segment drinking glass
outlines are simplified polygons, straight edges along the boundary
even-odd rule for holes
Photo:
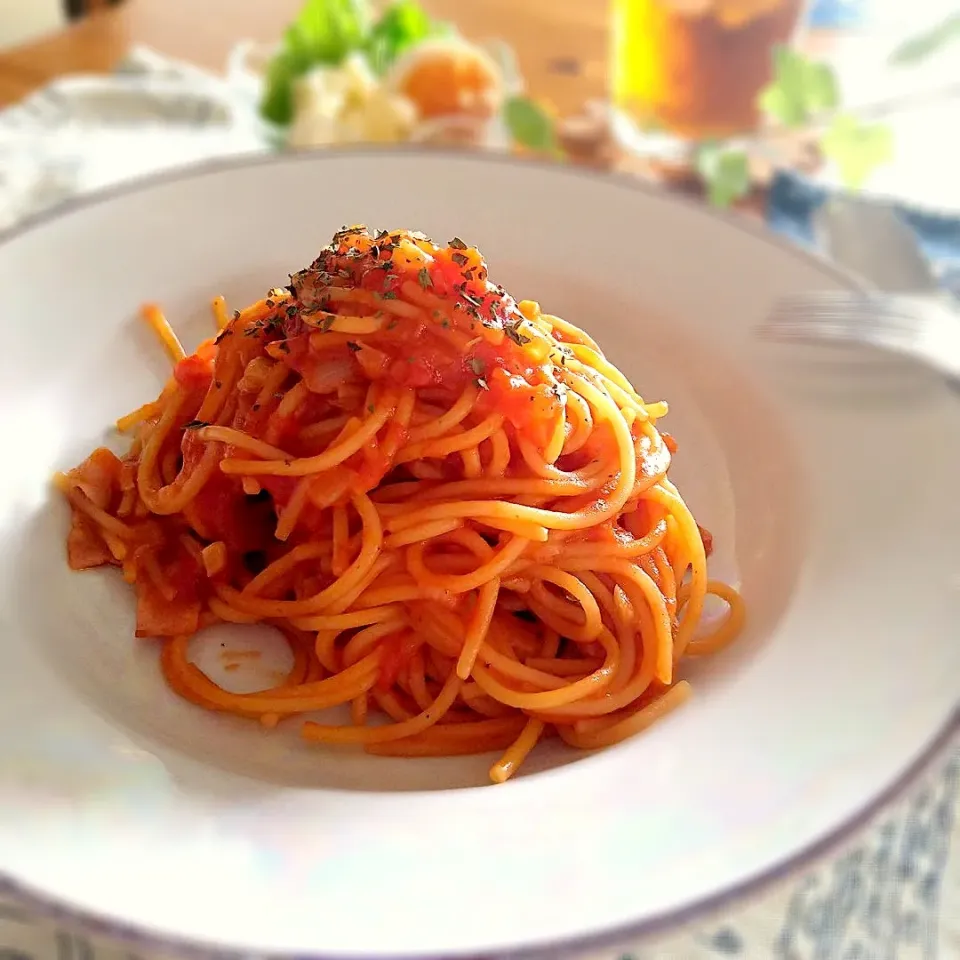
[[[652,128],[690,140],[722,138],[753,131],[758,123],[757,96],[772,78],[772,49],[792,40],[806,0],[613,0],[612,94],[615,106],[642,128]]]

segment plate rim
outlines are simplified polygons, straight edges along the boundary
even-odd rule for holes
[[[776,248],[851,289],[864,290],[872,287],[866,280],[833,263],[817,251],[792,242],[744,216],[711,207],[681,193],[673,193],[656,184],[626,172],[601,171],[547,160],[467,149],[426,147],[415,143],[384,146],[359,145],[216,157],[129,179],[72,198],[28,216],[0,232],[0,257],[5,247],[41,227],[82,210],[107,204],[115,199],[181,181],[201,179],[230,170],[372,156],[410,155],[433,159],[448,157],[483,163],[546,170],[566,176],[603,182],[675,204]],[[468,954],[474,960],[523,960],[546,956],[563,958],[588,949],[619,948],[692,923],[785,881],[854,839],[887,808],[895,804],[951,754],[960,741],[960,701],[939,730],[934,733],[907,768],[842,823],[792,855],[747,878],[710,895],[643,919],[608,929],[519,948]],[[201,941],[153,929],[107,914],[75,906],[18,881],[0,865],[0,894],[20,901],[43,916],[64,922],[91,934],[108,937],[147,950],[176,951],[186,958],[219,958],[247,953],[244,945]],[[271,951],[268,956],[309,960],[346,960],[337,954]],[[467,953],[417,954],[423,960],[462,960]],[[369,960],[391,960],[391,954],[367,954]]]

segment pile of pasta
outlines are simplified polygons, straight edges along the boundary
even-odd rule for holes
[[[668,407],[645,401],[585,331],[490,282],[480,252],[455,238],[443,247],[414,232],[343,228],[312,264],[256,303],[229,316],[221,297],[213,302],[220,333],[187,356],[157,306],[143,310],[176,361],[161,395],[117,422],[132,441],[123,458],[102,447],[56,482],[73,508],[67,558],[75,570],[114,564],[137,594],[137,637],[160,638],[163,676],[175,692],[200,707],[256,719],[269,728],[295,718],[308,741],[356,745],[373,754],[410,757],[500,753],[489,774],[496,783],[510,778],[540,739],[557,736],[574,748],[599,748],[630,737],[688,698],[689,685],[676,677],[681,659],[716,652],[740,632],[744,608],[734,589],[707,578],[709,542],[667,475],[676,443],[656,428]],[[293,667],[279,685],[254,693],[230,693],[192,663],[187,644],[199,630],[221,623],[268,623],[284,633],[293,654]],[[699,629],[708,592],[727,601],[727,614],[707,632]],[[350,722],[330,723],[318,712],[347,707]]]

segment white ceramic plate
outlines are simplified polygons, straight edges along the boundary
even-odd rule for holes
[[[484,955],[602,937],[627,939],[795,866],[819,843],[839,839],[956,729],[959,673],[960,402],[937,384],[907,371],[894,383],[755,341],[753,330],[776,295],[852,281],[740,224],[634,184],[557,168],[473,157],[404,151],[305,155],[192,172],[119,192],[34,223],[0,243],[0,296],[4,317],[0,372],[2,663],[0,674],[0,870],[20,890],[156,938],[321,957]],[[135,314],[143,300],[158,299],[190,345],[209,332],[208,301],[218,292],[243,305],[308,261],[338,226],[357,222],[465,237],[485,251],[496,279],[591,331],[646,396],[670,400],[669,428],[682,444],[674,478],[719,545],[713,571],[741,585],[750,613],[748,634],[724,655],[684,670],[696,687],[693,701],[642,736],[592,756],[544,746],[514,782],[492,788],[478,759],[394,760],[320,749],[240,720],[212,715],[175,698],[160,680],[155,643],[134,640],[131,593],[112,572],[70,574],[63,558],[67,511],[51,494],[47,479],[109,436],[112,420],[157,393],[169,367]]]

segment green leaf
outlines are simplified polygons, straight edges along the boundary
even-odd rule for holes
[[[284,46],[312,66],[318,64],[339,64],[350,51],[361,48],[370,33],[370,11],[366,0],[308,0],[284,35]]]
[[[889,60],[892,65],[911,65],[919,62],[936,53],[942,48],[952,42],[960,40],[960,12],[955,12],[931,28],[906,40],[897,47],[890,56]]]
[[[892,159],[894,152],[894,141],[891,129],[883,124],[865,122],[850,114],[842,114],[835,117],[821,139],[821,148],[825,156],[836,164],[843,185],[849,189],[859,189],[875,170]]]
[[[288,56],[281,52],[273,57],[266,70],[263,93],[260,105],[260,113],[263,118],[277,125],[285,125],[291,122],[294,114],[293,83],[298,74]]]
[[[385,11],[370,33],[366,46],[367,55],[374,73],[383,74],[400,54],[426,39],[452,33],[452,27],[446,24],[434,22],[415,0],[395,0]]]
[[[296,79],[318,65],[338,65],[350,52],[362,48],[370,34],[370,10],[366,0],[307,0],[295,19],[284,33],[279,50],[267,68],[260,110],[263,118],[280,125],[290,124],[294,113],[293,89]]]
[[[834,110],[838,107],[840,98],[838,82],[833,68],[826,63],[808,62],[805,68],[806,104],[811,113],[824,112]]]
[[[448,35],[454,32],[449,25],[433,21],[415,0],[396,0],[387,6],[376,23],[372,23],[369,0],[308,0],[285,32],[279,50],[267,68],[260,110],[263,117],[280,126],[291,123],[294,113],[294,87],[297,79],[317,66],[337,66],[351,53],[362,50],[375,73],[382,74],[406,50],[431,37]]]
[[[774,80],[759,94],[759,104],[762,110],[776,120],[787,126],[794,126],[806,121],[804,86],[803,58],[790,48],[778,47],[773,51],[774,65]]]
[[[511,138],[519,145],[538,152],[548,152],[557,150],[556,132],[551,117],[534,101],[524,96],[512,96],[505,101],[503,108],[503,118]]]
[[[726,207],[745,196],[749,192],[751,184],[748,157],[745,151],[708,143],[700,146],[697,150],[695,160],[696,168],[704,182],[710,203],[719,207]]]
[[[774,50],[774,80],[759,94],[758,105],[763,112],[783,126],[796,127],[805,125],[817,114],[836,109],[839,102],[839,89],[835,73],[830,65],[810,60],[792,48],[779,47]]]

